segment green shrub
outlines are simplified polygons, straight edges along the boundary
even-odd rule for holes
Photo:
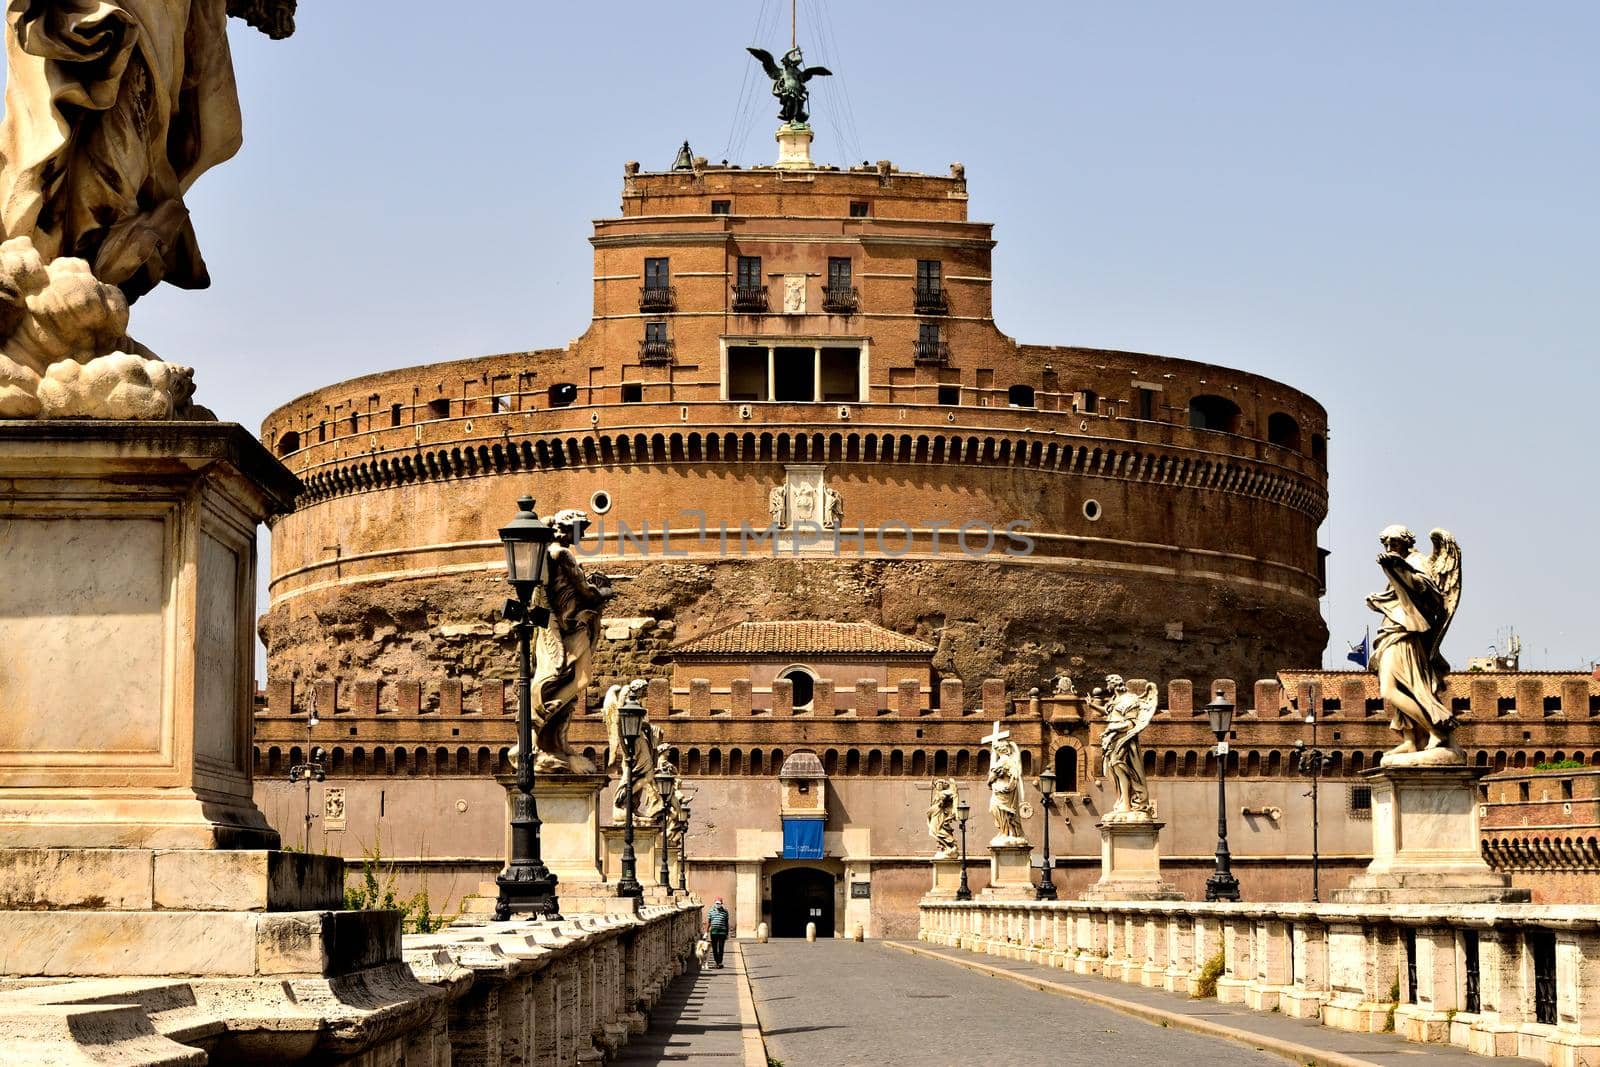
[[[354,886],[346,885],[344,899],[346,910],[397,910],[403,913],[403,929],[409,932],[430,933],[443,928],[450,921],[446,915],[433,915],[426,885],[417,893],[402,900],[396,893],[397,871],[392,863],[385,864],[382,859],[380,836],[370,849],[364,849],[359,883]]]
[[[1585,769],[1586,765],[1579,761],[1567,759],[1556,761],[1547,761],[1534,764],[1533,771],[1553,771]]]

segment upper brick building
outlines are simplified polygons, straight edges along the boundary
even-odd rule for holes
[[[610,613],[657,638],[600,649],[597,682],[663,673],[668,646],[747,620],[825,619],[871,623],[930,644],[934,671],[976,689],[991,676],[1022,692],[1060,673],[1257,678],[1318,663],[1325,643],[1317,530],[1326,512],[1326,412],[1310,397],[1258,375],[1162,356],[1016,343],[993,320],[992,225],[969,219],[966,173],[911,174],[888,163],[845,169],[707,166],[651,173],[626,165],[619,214],[594,223],[594,315],[585,333],[566,347],[412,367],[329,385],[284,405],[265,420],[262,437],[307,484],[296,510],[273,526],[271,607],[263,623],[272,677],[508,675],[511,648],[495,624],[503,590],[495,531],[530,491],[544,512],[580,505],[600,520],[594,563],[631,577]],[[808,545],[804,522],[835,525],[846,538]],[[789,531],[767,540],[738,537],[773,520]]]

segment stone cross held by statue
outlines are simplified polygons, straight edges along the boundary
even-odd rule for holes
[[[997,720],[994,725],[994,729],[992,733],[980,739],[982,743],[992,745],[1002,740],[1008,739],[1011,735],[1009,731],[1003,730],[1000,721]]]

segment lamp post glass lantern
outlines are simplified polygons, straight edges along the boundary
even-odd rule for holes
[[[1231,859],[1227,838],[1226,774],[1228,754],[1228,738],[1235,708],[1234,704],[1226,699],[1225,691],[1218,689],[1214,698],[1206,707],[1210,727],[1217,740],[1218,782],[1218,840],[1215,856],[1216,862],[1215,873],[1207,880],[1205,900],[1212,902],[1236,902],[1241,898],[1237,879],[1231,874]]]
[[[645,707],[631,694],[618,709],[619,730],[624,747],[624,782],[618,787],[624,790],[624,805],[625,815],[623,851],[621,861],[621,875],[618,881],[616,895],[622,897],[643,898],[643,886],[638,880],[634,842],[634,824],[633,767],[635,750],[645,715]]]
[[[675,776],[664,768],[656,773],[657,790],[662,804],[658,818],[660,825],[659,849],[660,855],[658,883],[667,889],[669,897],[672,891],[671,875],[668,850],[669,833],[672,826],[671,800],[675,781]]]
[[[966,831],[971,809],[969,804],[963,798],[958,800],[956,810],[960,826],[960,877],[955,899],[959,901],[969,901],[973,899],[968,882],[967,865]]]
[[[501,616],[512,623],[518,649],[517,766],[511,818],[511,847],[506,866],[497,878],[498,893],[494,916],[499,922],[521,912],[547,918],[559,918],[559,904],[556,892],[557,879],[542,862],[537,804],[533,794],[535,757],[531,717],[532,638],[534,630],[548,623],[548,610],[531,606],[534,591],[545,581],[547,553],[556,536],[553,528],[536,514],[532,496],[523,496],[518,503],[519,510],[510,523],[498,532],[506,554],[507,576],[516,596],[505,601]]]
[[[1310,798],[1312,807],[1312,903],[1320,903],[1320,840],[1319,783],[1321,771],[1326,761],[1326,753],[1317,746],[1317,721],[1315,711],[1306,716],[1306,723],[1311,726],[1311,748],[1307,748],[1303,740],[1296,741],[1297,765],[1300,772],[1310,777],[1310,790],[1305,795]]]
[[[1047,768],[1041,773],[1039,783],[1041,799],[1041,815],[1043,827],[1043,855],[1041,875],[1036,890],[1036,900],[1058,900],[1057,890],[1052,879],[1052,860],[1049,840],[1049,818],[1055,789],[1056,779],[1053,770]]]

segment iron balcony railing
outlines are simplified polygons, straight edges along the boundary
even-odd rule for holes
[[[673,342],[669,340],[647,340],[639,341],[639,359],[642,364],[653,364],[657,365],[671,363],[673,356]]]
[[[948,304],[946,292],[942,287],[917,286],[915,290],[915,309],[918,314],[938,314],[942,315],[948,313]]]
[[[640,291],[639,310],[646,313],[655,312],[666,312],[674,310],[676,305],[676,297],[675,288],[671,286],[643,286]]]
[[[829,286],[823,290],[823,309],[827,312],[848,315],[854,315],[859,309],[859,294],[857,288],[850,286]]]
[[[915,352],[914,363],[921,365],[947,365],[949,358],[949,342],[941,341],[917,340],[915,344]]]
[[[743,286],[735,286],[733,292],[733,310],[737,312],[763,314],[768,311],[768,291],[766,286],[747,287]]]

